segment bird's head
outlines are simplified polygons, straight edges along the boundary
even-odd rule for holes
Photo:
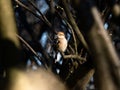
[[[58,31],[57,36],[60,40],[60,38],[65,38],[65,36],[64,32],[59,32]]]

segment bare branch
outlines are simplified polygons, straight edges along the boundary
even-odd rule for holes
[[[22,7],[31,13],[32,13],[33,15],[36,16],[38,19],[42,20],[47,25],[50,27],[52,26],[51,23],[45,17],[44,18],[42,17],[42,18],[37,14],[31,10],[31,9],[22,3],[19,0],[15,0],[15,1],[20,6]],[[40,14],[42,14],[41,12]],[[43,16],[43,15],[42,16]]]
[[[86,60],[86,58],[84,58],[78,55],[66,55],[62,52],[60,52],[62,55],[64,59],[76,59],[80,61],[81,62],[85,62]]]
[[[72,15],[68,7],[68,5],[66,1],[67,0],[62,0],[63,5],[65,10],[65,12],[69,20],[72,27],[76,33],[78,38],[82,43],[87,50],[89,51],[88,45],[87,44],[84,38],[77,25],[73,17],[72,16]]]
[[[45,65],[45,61],[42,60],[42,59],[32,47],[20,36],[16,34],[16,35],[25,45],[35,56],[39,59],[46,69],[48,68],[46,64]]]
[[[42,14],[42,13],[37,7],[31,0],[28,0],[28,1],[38,12],[41,16],[44,21],[49,25],[47,26],[51,26],[51,24],[48,20],[45,15]]]
[[[51,13],[54,14],[55,12],[54,4],[54,0],[46,0],[46,1],[48,4],[50,8]]]
[[[15,66],[18,65],[19,61],[18,63],[20,49],[20,45],[19,41],[16,36],[17,30],[15,21],[14,14],[12,6],[12,1],[10,0],[0,0],[0,61],[1,65],[5,68],[9,68],[8,67],[10,68]]]

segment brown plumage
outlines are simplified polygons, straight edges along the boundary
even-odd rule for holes
[[[59,32],[57,33],[58,43],[58,50],[62,51],[60,52],[65,52],[65,51],[67,48],[67,41],[65,37],[65,34],[63,32]]]

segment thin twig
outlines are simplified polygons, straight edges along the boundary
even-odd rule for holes
[[[15,0],[15,1],[18,5],[22,7],[31,13],[39,19],[43,21],[44,23],[50,27],[51,27],[51,24],[47,22],[37,14],[34,12],[28,7],[22,3],[18,0]]]
[[[55,13],[54,2],[53,0],[46,0],[46,1],[48,4],[50,8],[51,13],[54,14]]]
[[[65,21],[67,25],[70,29],[72,33],[73,38],[75,47],[75,53],[78,54],[77,47],[77,43],[75,34],[73,29],[69,23],[65,20]]]
[[[86,58],[82,58],[81,56],[77,55],[66,55],[62,52],[60,50],[60,52],[64,59],[76,59],[82,61],[86,61]]]
[[[45,15],[42,14],[42,13],[34,3],[30,0],[27,1],[38,11],[38,12],[46,23],[48,23],[49,26],[51,26],[51,24],[48,20]]]
[[[73,49],[71,45],[68,45],[68,46],[73,54],[74,53],[75,53],[74,47]]]
[[[25,45],[35,56],[39,59],[44,66],[46,69],[47,67],[45,63],[37,53],[36,51],[35,53],[35,51],[24,39],[20,36],[16,34],[16,35]]]
[[[81,57],[77,55],[64,55],[64,57],[62,58],[67,59],[71,59],[69,58],[75,59],[79,59],[81,61],[86,61],[86,59]]]

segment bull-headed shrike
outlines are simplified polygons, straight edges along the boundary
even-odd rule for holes
[[[60,52],[64,53],[66,51],[68,43],[66,38],[64,32],[60,32],[62,31],[58,32],[57,31],[56,38],[56,47],[57,51],[61,51],[59,52],[57,52],[55,57],[56,59],[55,58],[55,63],[60,61],[61,57],[61,56]]]
[[[57,33],[57,39],[58,41],[57,42],[58,50],[62,52],[65,52],[67,48],[67,43],[68,45],[67,40],[65,36],[64,32],[60,32],[62,31],[58,32]]]

